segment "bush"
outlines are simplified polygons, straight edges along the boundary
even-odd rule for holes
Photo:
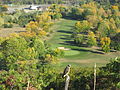
[[[55,19],[60,19],[62,16],[62,14],[60,13],[56,13],[55,15]]]
[[[25,27],[26,25],[27,24],[31,21],[35,21],[35,19],[34,14],[29,13],[25,13],[18,18],[18,23],[21,27]]]
[[[112,41],[111,46],[114,47],[115,50],[120,50],[120,33],[116,34],[116,35],[112,37]]]
[[[79,46],[83,45],[83,44],[85,41],[85,36],[81,34],[77,34],[74,39],[74,42]]]
[[[5,23],[12,22],[13,20],[13,16],[11,15],[7,15],[3,16],[3,18]]]
[[[0,25],[1,27],[4,23],[4,20],[1,16],[0,18]]]
[[[12,28],[13,26],[14,25],[10,23],[7,23],[3,24],[3,27],[6,28]]]
[[[8,10],[6,5],[0,5],[0,12],[7,11]]]

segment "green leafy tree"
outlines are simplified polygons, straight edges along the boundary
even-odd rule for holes
[[[96,46],[97,44],[96,37],[95,39],[95,34],[92,32],[88,32],[88,36],[87,45],[90,46]]]
[[[115,50],[120,50],[120,33],[116,34],[116,35],[112,37],[111,46],[114,47]]]
[[[33,37],[31,43],[30,42],[30,47],[33,47],[35,51],[37,54],[36,58],[38,58],[43,57],[41,56],[45,53],[45,49],[44,42],[38,37]]]
[[[85,41],[85,36],[81,34],[77,34],[74,38],[74,42],[79,46],[82,46]]]

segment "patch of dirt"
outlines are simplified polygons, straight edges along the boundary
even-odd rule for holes
[[[8,36],[12,33],[16,33],[25,32],[26,31],[25,28],[18,27],[14,27],[12,28],[0,28],[0,37],[7,37]]]

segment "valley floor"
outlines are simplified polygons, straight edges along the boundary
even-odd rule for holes
[[[63,64],[60,64],[63,66],[68,64],[72,64],[74,66],[90,67],[94,66],[95,62],[97,65],[98,66],[103,66],[110,61],[111,58],[114,58],[120,55],[120,52],[116,51],[118,52],[112,52],[104,54],[103,52],[99,50],[99,47],[94,47],[90,48],[84,47],[79,47],[73,44],[73,40],[71,39],[71,35],[73,28],[73,27],[76,22],[76,20],[72,20],[62,19],[62,20],[56,23],[55,24],[52,29],[53,29],[54,33],[52,34],[50,39],[47,41],[51,44],[52,48],[63,47],[68,49],[69,50],[65,50],[65,54],[64,58],[63,58],[59,61]]]

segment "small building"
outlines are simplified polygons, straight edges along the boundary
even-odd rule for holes
[[[30,5],[29,9],[32,10],[38,10],[38,6],[36,6]]]

